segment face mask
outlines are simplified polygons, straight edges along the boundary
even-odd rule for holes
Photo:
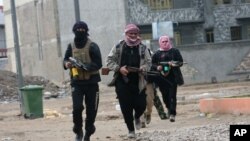
[[[76,31],[75,34],[76,37],[79,38],[85,38],[86,36],[86,32],[80,31]]]

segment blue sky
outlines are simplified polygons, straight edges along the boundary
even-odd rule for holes
[[[1,6],[3,2],[2,1],[4,0],[0,0],[0,4]]]

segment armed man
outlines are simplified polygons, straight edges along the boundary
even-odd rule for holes
[[[98,84],[101,80],[99,70],[102,66],[102,59],[99,47],[95,42],[91,41],[88,37],[88,27],[86,23],[81,21],[75,23],[72,30],[75,35],[74,40],[68,44],[68,47],[65,53],[63,65],[64,65],[64,69],[70,69],[70,73],[72,92],[73,112],[73,121],[74,125],[73,127],[73,131],[76,135],[75,141],[82,141],[84,136],[84,141],[90,141],[90,136],[94,133],[96,129],[94,124],[97,113],[99,101],[99,86]],[[85,97],[86,112],[85,125],[85,136],[83,133],[83,128],[82,130],[83,122],[82,113],[84,109],[83,101]]]

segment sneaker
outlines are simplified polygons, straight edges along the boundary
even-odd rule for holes
[[[151,121],[151,115],[146,115],[146,122],[148,125]]]
[[[136,119],[138,118],[135,118],[135,127],[137,130],[141,130],[140,129],[142,125],[141,124],[140,118]]]
[[[170,122],[175,122],[175,116],[174,115],[170,115]]]
[[[76,133],[75,141],[82,141],[83,137],[83,131],[79,132],[77,135]]]
[[[128,136],[129,139],[136,138],[135,131],[129,131]]]

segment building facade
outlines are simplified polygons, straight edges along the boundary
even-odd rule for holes
[[[0,58],[6,58],[7,56],[7,51],[6,46],[5,42],[6,44],[5,35],[5,31],[4,18],[3,7],[4,6],[0,5]],[[0,62],[0,69],[4,68],[2,64],[4,64],[2,63],[6,61],[2,61],[7,59],[1,59]]]
[[[5,28],[4,19],[3,6],[0,5],[0,49],[6,48],[5,41]]]
[[[139,25],[144,29],[145,37],[150,39],[152,32],[152,22],[157,22],[172,21],[174,30],[174,41],[175,45],[197,44],[208,43],[213,43],[228,42],[238,40],[250,40],[250,0],[184,0],[138,0],[129,0],[128,5],[128,11],[127,22],[133,22]]]
[[[201,83],[210,83],[212,79],[220,82],[225,81],[231,81],[249,75],[250,69],[249,56],[250,48],[250,9],[250,5],[249,0],[100,0],[87,0],[83,1],[79,0],[80,14],[80,18],[88,23],[90,31],[90,38],[94,40],[100,47],[102,53],[103,63],[110,49],[121,39],[123,39],[124,26],[128,23],[135,23],[140,27],[142,36],[148,46],[153,50],[158,49],[157,40],[154,36],[155,30],[165,30],[154,26],[166,22],[170,22],[172,27],[173,40],[174,46],[181,50],[184,59],[188,64],[182,68],[185,78],[186,84]],[[18,31],[23,73],[31,75],[39,75],[50,79],[55,82],[60,83],[68,79],[68,72],[63,70],[62,65],[63,56],[68,44],[73,40],[72,27],[75,21],[75,14],[74,1],[64,0],[17,0],[16,4]],[[11,12],[9,0],[4,0],[5,7],[4,12],[5,16],[6,34],[6,38],[8,50],[8,57],[11,64],[9,69],[15,72],[15,59],[11,16]],[[110,80],[110,77],[103,76],[102,79],[104,83]]]
[[[142,30],[142,37],[147,40],[148,43],[152,50],[156,50],[158,47],[157,39],[154,39],[154,23],[163,23],[169,20],[173,25],[173,43],[175,47],[179,48],[188,64],[182,68],[184,75],[187,84],[196,83],[209,83],[215,80],[220,82],[237,80],[249,77],[250,69],[250,48],[249,44],[250,38],[250,0],[166,0],[128,0],[126,7],[127,12],[126,21],[129,22],[136,23]],[[157,30],[162,30],[167,27],[164,27]]]

